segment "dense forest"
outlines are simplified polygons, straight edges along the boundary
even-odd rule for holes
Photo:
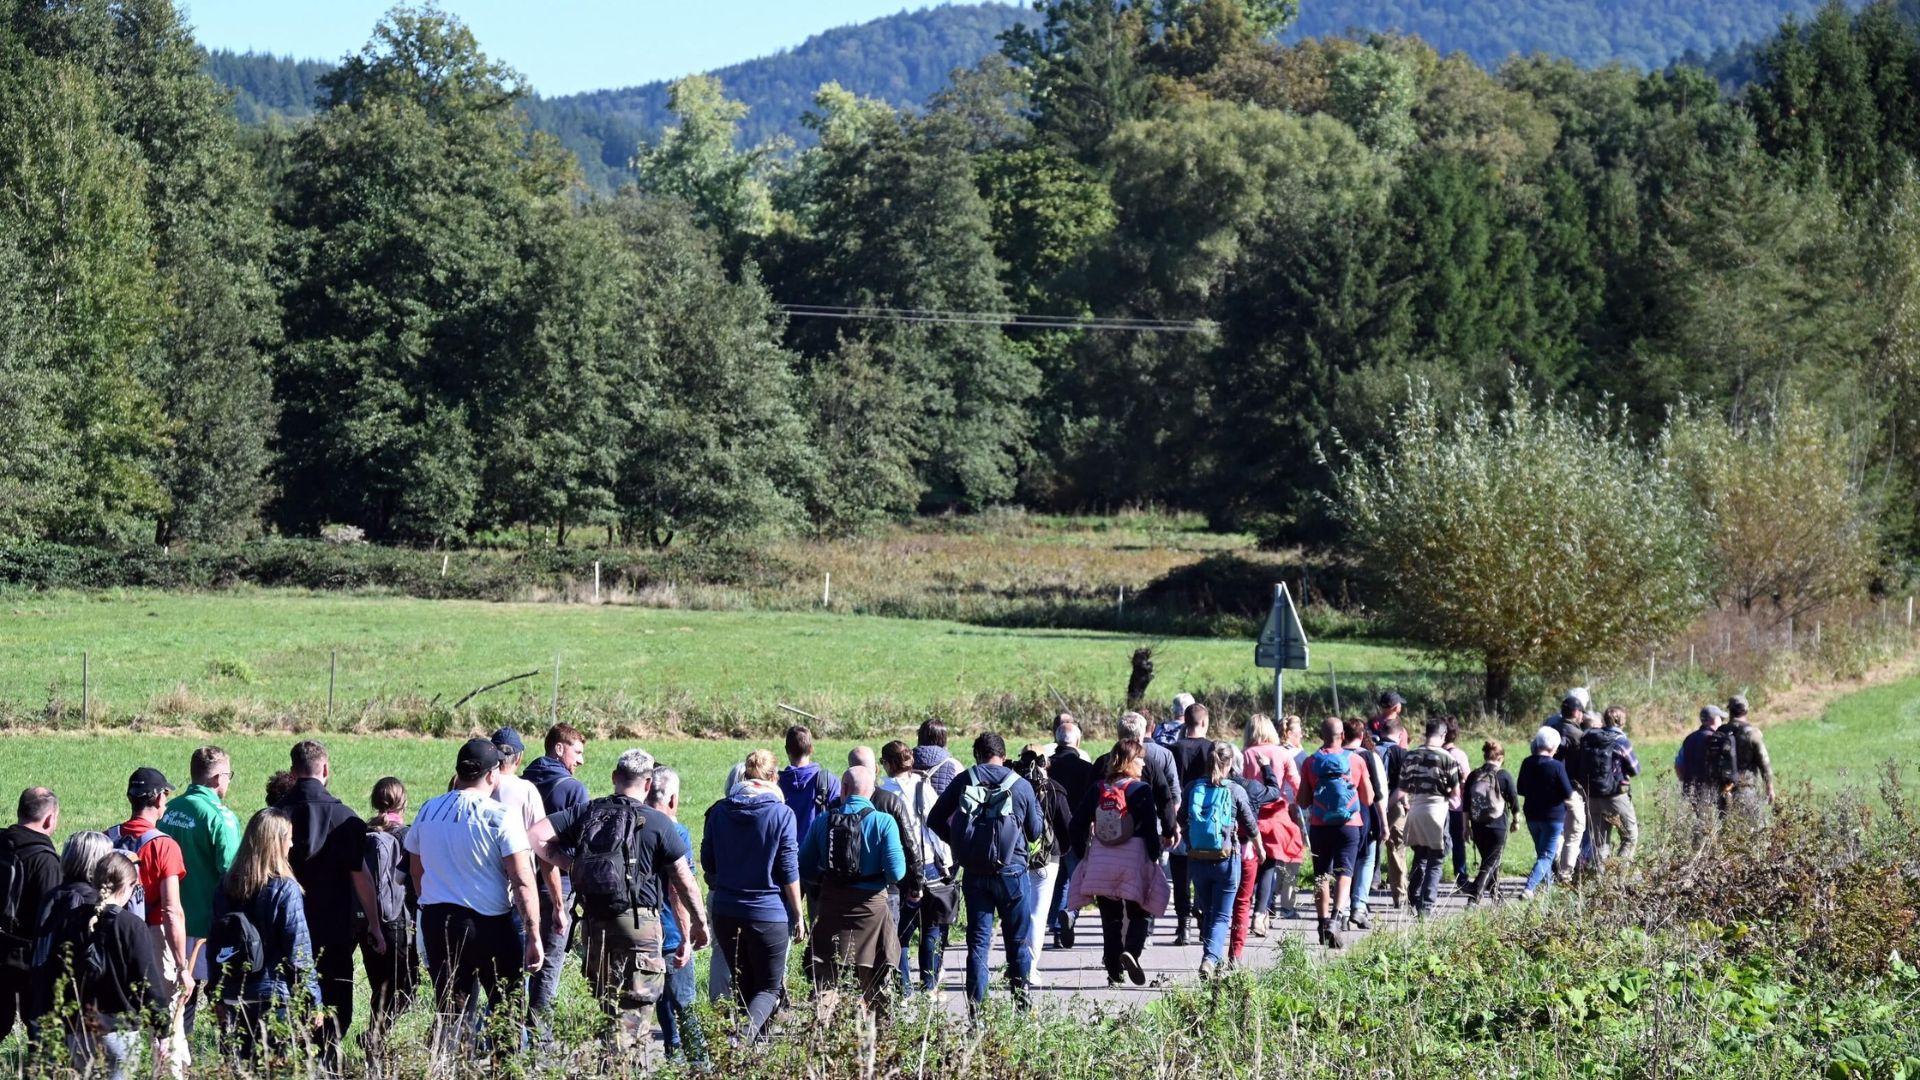
[[[634,183],[615,197],[589,198],[573,155],[526,127],[522,79],[443,13],[396,8],[360,52],[321,79],[322,107],[309,123],[244,133],[169,0],[13,4],[0,32],[0,362],[0,537],[182,543],[353,525],[375,539],[431,545],[529,527],[560,543],[587,527],[654,544],[782,531],[845,532],[900,514],[1011,502],[1066,509],[1155,501],[1274,538],[1329,538],[1330,447],[1373,443],[1408,395],[1548,394],[1655,439],[1672,409],[1720,416],[1734,433],[1790,412],[1853,448],[1853,468],[1887,508],[1890,536],[1912,550],[1920,381],[1920,34],[1893,6],[1833,7],[1783,27],[1757,54],[1755,83],[1734,100],[1693,68],[1650,73],[1537,57],[1490,71],[1407,36],[1273,43],[1292,10],[1281,0],[1052,0],[1039,21],[910,112],[829,84],[807,110],[812,145],[793,153],[738,137],[747,110],[711,78],[675,84],[672,127],[638,154]]]

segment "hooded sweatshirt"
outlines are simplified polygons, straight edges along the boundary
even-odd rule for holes
[[[805,836],[815,818],[824,815],[826,808],[839,801],[838,780],[815,762],[804,765],[790,765],[780,770],[778,783],[787,805],[794,814],[797,835]]]
[[[987,836],[974,837],[975,822],[958,812],[966,788],[970,783],[992,788],[1014,772],[1005,765],[979,764],[963,773],[940,797],[929,812],[928,827],[938,836],[950,844],[959,863],[966,869],[988,842]],[[1019,834],[1019,843],[1006,853],[1002,873],[1025,873],[1027,869],[1027,846],[1042,836],[1045,825],[1042,808],[1032,786],[1023,778],[1015,777],[1011,792],[1010,816]],[[976,849],[976,838],[982,848]]]
[[[741,784],[727,798],[715,803],[706,814],[699,858],[709,886],[714,917],[756,922],[787,922],[789,917],[780,888],[798,880],[798,842],[793,813],[779,794],[770,789]]]
[[[570,808],[587,803],[591,799],[586,785],[571,773],[560,761],[550,756],[543,756],[528,764],[521,773],[521,778],[533,784],[540,794],[548,817]]]

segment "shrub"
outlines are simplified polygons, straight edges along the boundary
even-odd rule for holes
[[[1336,466],[1333,512],[1348,526],[1352,550],[1375,583],[1377,599],[1390,629],[1448,659],[1476,658],[1484,665],[1486,706],[1495,710],[1506,702],[1518,670],[1556,678],[1665,640],[1700,610],[1705,598],[1702,543],[1683,484],[1664,459],[1649,456],[1624,433],[1623,417],[1609,417],[1597,431],[1551,401],[1536,405],[1515,387],[1509,409],[1499,414],[1478,398],[1443,410],[1423,383],[1414,383],[1410,401],[1394,412],[1391,435],[1377,451],[1363,455],[1339,444],[1344,460]]]

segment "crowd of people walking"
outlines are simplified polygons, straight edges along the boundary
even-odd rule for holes
[[[876,1022],[896,999],[939,989],[951,929],[964,925],[965,999],[975,1008],[992,992],[991,947],[999,930],[1007,993],[1026,1004],[1042,950],[1079,948],[1082,912],[1098,914],[1100,961],[1112,986],[1147,984],[1145,949],[1153,924],[1171,915],[1173,945],[1198,944],[1203,980],[1242,963],[1250,940],[1277,936],[1295,918],[1303,868],[1311,884],[1315,942],[1335,950],[1371,921],[1375,901],[1431,916],[1447,877],[1470,904],[1498,900],[1503,852],[1522,819],[1536,855],[1519,899],[1634,853],[1640,831],[1632,790],[1643,772],[1619,706],[1596,712],[1577,688],[1537,732],[1515,775],[1493,739],[1471,763],[1451,717],[1435,716],[1409,732],[1399,694],[1385,693],[1368,719],[1251,716],[1235,739],[1218,738],[1208,706],[1181,694],[1167,723],[1124,712],[1109,750],[1090,758],[1077,719],[1058,713],[1051,741],[1010,748],[997,732],[976,735],[966,764],[949,752],[946,726],[928,720],[908,742],[854,748],[840,773],[817,761],[811,731],[789,728],[783,754],[757,749],[731,768],[721,798],[702,811],[698,846],[681,820],[681,776],[636,747],[614,759],[608,795],[594,799],[583,776],[586,736],[564,723],[552,726],[535,761],[511,728],[460,745],[449,786],[413,811],[404,783],[390,776],[373,785],[365,818],[335,795],[326,747],[302,740],[268,786],[268,806],[242,823],[224,802],[234,775],[229,754],[212,745],[193,752],[184,791],[151,765],[127,778],[128,818],[103,832],[74,831],[57,850],[60,800],[44,786],[26,789],[0,850],[0,1038],[23,1020],[36,1058],[120,1078],[157,1063],[178,1077],[188,1068],[195,1026],[212,1021],[220,1054],[245,1067],[310,1049],[321,1069],[342,1071],[355,1018],[356,962],[365,969],[371,1007],[357,1038],[365,1053],[380,1053],[427,971],[437,1052],[502,1055],[550,1038],[563,968],[574,956],[604,1014],[611,1051],[643,1054],[657,1024],[668,1054],[704,1058],[693,954],[711,945],[707,996],[738,1007],[737,1040],[766,1039],[786,1001],[790,949],[821,993],[845,994]],[[1711,812],[1758,811],[1774,796],[1771,763],[1742,697],[1704,710],[1673,763],[1684,792]]]

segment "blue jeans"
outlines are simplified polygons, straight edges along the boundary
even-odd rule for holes
[[[1565,827],[1564,820],[1550,821],[1529,821],[1527,825],[1536,850],[1536,861],[1524,887],[1530,892],[1535,891],[1551,879],[1554,863],[1560,849]]]
[[[1031,912],[1027,904],[1025,868],[1006,868],[997,874],[985,875],[969,872],[963,877],[962,890],[968,915],[966,990],[969,1001],[976,1003],[986,1000],[989,981],[989,955],[996,914],[1002,922],[1003,943],[1008,957],[1008,978],[1017,998],[1023,999],[1031,966]]]
[[[1080,861],[1077,855],[1069,850],[1061,854],[1059,874],[1055,881],[1053,892],[1048,909],[1048,926],[1055,931],[1071,927],[1075,917],[1066,912],[1066,900],[1071,876]]]
[[[529,1008],[540,1036],[544,1039],[552,1038],[552,1014],[563,974],[568,934],[553,934],[553,901],[543,888],[539,893],[541,927],[545,961],[541,969],[529,979]],[[570,880],[562,877],[563,902],[568,910],[572,908]]]
[[[664,994],[656,1004],[656,1015],[661,1028],[666,1055],[670,1058],[680,1057],[692,1061],[705,1061],[706,1053],[702,1031],[694,1007],[696,993],[693,963],[690,956],[687,966],[673,967],[673,952],[669,949],[666,953],[668,968]]]
[[[897,924],[897,932],[900,945],[900,967],[903,997],[910,996],[915,986],[912,942],[917,929],[919,934],[918,963],[921,974],[918,988],[929,993],[938,989],[949,929],[947,925],[921,926],[921,904],[909,903],[902,899]],[[928,882],[938,882],[940,878],[936,868],[929,865],[926,876]]]
[[[1237,856],[1222,860],[1188,859],[1188,874],[1194,890],[1194,906],[1197,913],[1202,949],[1202,962],[1220,963],[1226,955],[1233,908],[1242,867]]]
[[[1353,874],[1350,909],[1354,914],[1367,910],[1371,887],[1376,869],[1378,854],[1378,845],[1376,841],[1368,840],[1361,848]]]

